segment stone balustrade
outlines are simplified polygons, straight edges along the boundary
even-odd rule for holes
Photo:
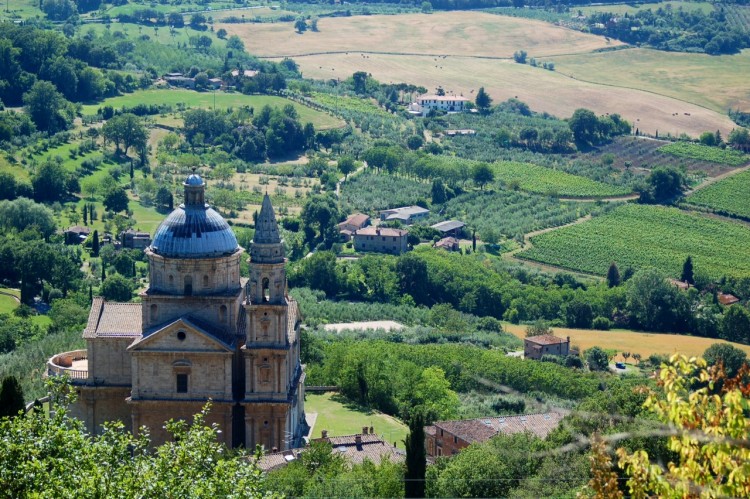
[[[88,378],[87,359],[87,350],[83,349],[56,354],[47,361],[47,376],[57,376],[68,375],[71,379],[78,380],[84,380]]]

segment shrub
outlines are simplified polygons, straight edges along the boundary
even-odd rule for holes
[[[598,316],[593,319],[592,324],[592,328],[598,330],[603,330],[605,331],[610,329],[612,325],[611,320],[605,317]]]

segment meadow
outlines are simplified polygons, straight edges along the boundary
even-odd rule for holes
[[[689,356],[700,356],[712,344],[725,341],[715,339],[682,335],[653,333],[624,330],[617,330],[603,331],[555,327],[552,332],[559,337],[569,336],[571,340],[571,346],[577,346],[583,351],[595,346],[624,352],[639,353],[645,361],[651,354],[668,355],[679,353]],[[522,339],[526,337],[526,330],[527,326],[503,323],[504,330]],[[736,343],[730,343],[735,347],[741,349],[750,354],[750,346]]]
[[[507,186],[516,186],[522,190],[539,194],[569,197],[597,197],[620,196],[629,194],[633,191],[627,187],[610,185],[595,181],[587,178],[540,166],[529,163],[509,162],[498,162],[491,165],[495,174],[495,179]]]
[[[697,190],[686,199],[686,204],[707,208],[716,212],[740,217],[750,219],[750,171],[745,171],[729,177],[701,189]]]
[[[183,106],[187,108],[234,108],[249,106],[259,111],[263,106],[282,107],[288,104],[292,104],[299,114],[301,123],[312,122],[316,129],[329,129],[343,126],[343,122],[337,118],[281,97],[262,95],[245,95],[240,93],[212,92],[200,92],[183,89],[150,89],[136,92],[107,99],[97,104],[83,106],[83,115],[94,115],[100,107],[109,105],[116,109],[124,107],[132,107],[139,104],[152,105],[170,105],[174,107]]]
[[[585,222],[536,236],[531,239],[533,247],[516,255],[523,258],[569,269],[600,275],[604,275],[613,260],[621,269],[630,266],[634,268],[654,267],[673,277],[679,277],[682,269],[682,264],[688,255],[692,256],[696,272],[717,280],[724,276],[750,276],[750,259],[746,250],[750,243],[750,228],[742,224],[714,219],[668,207],[629,204],[617,208],[608,213]]]
[[[361,433],[364,426],[373,427],[375,433],[383,437],[384,442],[397,443],[397,447],[403,450],[404,446],[403,442],[408,432],[408,427],[395,418],[371,409],[361,408],[334,393],[329,392],[320,394],[307,393],[305,399],[305,410],[306,414],[317,413],[317,418],[311,433],[311,438],[319,438],[323,429],[327,430],[329,436],[340,436],[357,434]]]
[[[513,18],[478,12],[454,11],[429,14],[407,14],[396,16],[369,16],[320,18],[317,32],[296,33],[291,22],[258,25],[216,24],[215,29],[224,28],[231,34],[236,34],[242,38],[248,52],[255,55],[281,57],[305,54],[354,51],[433,55],[469,55],[490,57],[511,58],[515,50],[522,49],[539,56],[574,53],[585,53],[603,47],[621,45],[620,41],[607,43],[604,38],[565,29],[541,21]]]

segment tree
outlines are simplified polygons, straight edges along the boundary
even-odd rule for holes
[[[51,82],[40,80],[35,83],[28,92],[23,95],[23,101],[27,112],[39,130],[48,132],[52,134],[69,128],[75,117],[75,109],[73,105],[65,99]]]
[[[671,285],[659,271],[648,267],[638,272],[629,280],[626,294],[627,300],[627,308],[630,312],[633,325],[651,331],[680,331],[687,328],[686,318],[690,316],[690,306],[685,296],[675,286]]]
[[[220,39],[225,39],[228,33],[227,32],[224,28],[220,28],[220,29],[216,31],[216,36]]]
[[[323,243],[325,248],[330,248],[339,236],[337,224],[339,217],[339,212],[335,201],[331,196],[317,195],[310,198],[303,207],[301,215],[302,221],[302,228],[305,235],[305,241],[313,247],[319,243]]]
[[[687,186],[687,181],[683,173],[674,168],[668,167],[656,167],[652,171],[648,178],[648,189],[642,193],[638,202],[645,203],[657,203],[669,201],[678,196],[682,195]]]
[[[8,376],[3,379],[0,389],[0,418],[7,417],[13,417],[17,416],[19,412],[24,410],[25,406],[25,402],[22,388],[18,380],[15,376]]]
[[[716,138],[714,133],[707,131],[701,134],[699,138],[699,142],[704,145],[709,146],[713,146],[717,145],[716,142]]]
[[[515,62],[521,64],[525,64],[526,62],[527,56],[527,52],[523,50],[515,51],[513,57]]]
[[[114,187],[107,192],[104,197],[103,203],[106,209],[115,213],[125,211],[128,209],[129,199],[125,190],[121,187]]]
[[[491,106],[492,100],[490,96],[485,91],[484,87],[480,87],[477,93],[475,100],[476,106],[483,112],[487,112]]]
[[[226,45],[227,49],[231,50],[235,50],[240,52],[244,51],[244,44],[240,38],[236,35],[232,35],[227,39],[227,43]]]
[[[423,370],[413,388],[412,397],[412,413],[418,413],[424,416],[424,423],[429,424],[437,420],[448,420],[454,418],[460,405],[458,395],[451,388],[450,382],[445,377],[445,373],[441,368],[432,366]]]
[[[721,337],[726,340],[745,343],[750,343],[750,312],[739,304],[734,304],[727,309],[721,322],[720,333]]]
[[[612,262],[608,270],[607,277],[607,283],[609,288],[618,287],[621,283],[621,279],[620,275],[619,270],[616,263]]]
[[[665,470],[658,463],[653,465],[647,452],[639,449],[632,453],[623,448],[617,449],[618,463],[628,477],[627,486],[632,497],[747,497],[750,492],[746,466],[750,459],[750,449],[746,444],[750,420],[747,415],[747,395],[750,391],[747,379],[740,375],[736,378],[728,378],[719,371],[707,369],[704,359],[689,359],[675,354],[659,372],[660,384],[665,393],[661,394],[651,391],[645,404],[670,431],[668,444],[674,460],[668,463]]]
[[[410,420],[409,427],[410,431],[404,441],[406,452],[406,470],[404,478],[405,482],[405,497],[410,498],[420,498],[425,497],[426,455],[425,446],[424,419],[421,414],[417,414]]]
[[[573,135],[576,142],[584,145],[588,145],[592,144],[596,141],[597,137],[599,121],[594,112],[584,108],[580,108],[575,110],[568,122],[569,127]]]
[[[589,367],[593,371],[602,371],[607,370],[609,362],[607,354],[598,346],[594,346],[586,351],[585,355],[586,361]]]
[[[196,13],[191,16],[189,23],[191,28],[197,30],[201,30],[205,29],[205,24],[207,21],[206,17],[200,13]]]
[[[736,376],[743,364],[747,363],[747,354],[742,350],[727,343],[715,343],[705,350],[703,357],[706,361],[708,366],[713,366],[722,363],[727,376],[732,377]]]
[[[339,158],[337,165],[339,170],[339,171],[345,175],[345,179],[347,179],[349,174],[355,170],[355,164],[354,159],[350,156],[343,156]]]
[[[131,281],[120,275],[120,274],[115,273],[105,278],[100,290],[101,295],[107,300],[113,301],[126,302],[131,300],[134,287]]]
[[[431,194],[431,198],[432,204],[441,204],[445,203],[448,199],[446,188],[441,178],[435,178],[432,183]]]
[[[25,198],[19,198],[12,201],[5,200],[0,202],[0,225],[6,232],[15,232],[19,233],[31,228],[36,228],[43,238],[47,239],[56,231],[56,225],[53,211],[46,206]]]
[[[94,230],[92,236],[92,256],[97,257],[99,256],[100,246],[98,230]]]
[[[422,136],[418,135],[413,135],[408,137],[406,142],[407,146],[410,150],[415,151],[421,148],[424,144],[424,140]]]
[[[300,17],[295,22],[294,27],[297,33],[301,34],[307,30],[307,26],[306,22],[304,18]]]
[[[489,165],[485,163],[481,162],[476,164],[475,164],[472,170],[472,177],[475,184],[479,186],[482,191],[486,184],[492,182],[494,179],[494,173]]]
[[[747,150],[750,146],[750,133],[747,128],[738,128],[731,131],[728,137],[728,144],[735,148],[743,150]]]
[[[122,144],[124,154],[127,154],[129,148],[133,147],[137,150],[143,150],[146,146],[148,137],[148,133],[138,117],[131,113],[125,113],[108,120],[102,128],[102,133],[105,139],[115,143],[116,151],[119,152]]]
[[[683,265],[681,277],[681,281],[685,282],[691,285],[695,285],[694,273],[693,269],[692,256],[688,255]]]
[[[526,327],[526,337],[530,337],[544,335],[553,334],[552,330],[547,322],[541,319],[539,319],[532,324]]]

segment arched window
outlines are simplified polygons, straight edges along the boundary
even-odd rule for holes
[[[204,288],[208,288],[209,286],[209,279],[208,275],[204,275],[203,278],[203,286]]]
[[[170,274],[168,277],[168,283],[171,288],[174,284],[174,280],[173,275]]]
[[[185,276],[184,281],[184,295],[192,295],[193,288],[192,285],[192,276],[187,275],[189,276]]]
[[[153,324],[158,322],[158,308],[156,304],[152,304],[150,307],[150,322]]]
[[[227,309],[226,305],[221,305],[219,309],[219,320],[222,324],[226,323],[227,317]]]
[[[262,298],[263,302],[268,302],[270,297],[269,283],[269,279],[265,276],[262,280]]]

